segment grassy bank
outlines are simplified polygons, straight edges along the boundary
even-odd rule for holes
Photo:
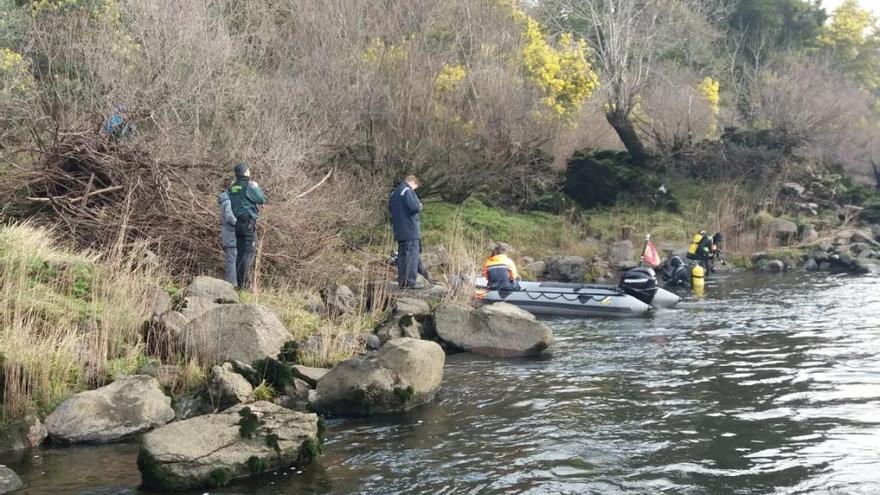
[[[520,255],[527,255],[537,259],[548,256],[562,254],[590,257],[603,254],[608,243],[629,239],[638,247],[649,232],[658,244],[686,246],[696,231],[705,230],[711,233],[719,231],[726,233],[726,249],[728,253],[746,255],[767,245],[768,240],[762,224],[754,221],[755,213],[771,206],[761,204],[767,192],[732,184],[709,184],[678,180],[668,186],[671,194],[675,194],[679,207],[678,213],[624,201],[614,206],[588,210],[573,208],[562,214],[538,212],[512,213],[492,208],[475,199],[470,199],[459,205],[444,203],[427,203],[423,215],[423,231],[426,245],[446,244],[454,232],[476,250],[471,255],[478,257],[485,256],[491,240],[509,242]]]
[[[175,396],[203,385],[207,371],[188,355],[179,353],[161,359],[148,354],[143,338],[144,324],[149,319],[156,291],[166,290],[173,294],[178,290],[160,262],[135,246],[127,246],[124,254],[117,250],[102,254],[78,251],[59,244],[55,233],[25,224],[0,227],[0,399],[0,425],[28,414],[44,416],[72,394],[104,385],[123,375],[138,373],[157,365],[176,365],[178,373],[162,373],[158,377],[167,391]],[[300,353],[299,362],[313,366],[328,366],[361,352],[361,343],[352,336],[371,330],[377,316],[368,313],[336,318],[322,318],[306,310],[309,300],[318,296],[313,291],[280,286],[265,287],[257,294],[242,294],[243,301],[264,304],[277,313],[291,334],[291,340],[300,342],[317,335],[316,344]]]
[[[12,417],[33,412],[43,413],[74,392],[103,384],[116,375],[133,371],[148,361],[143,352],[140,329],[148,311],[149,292],[168,283],[157,264],[148,262],[137,249],[125,255],[109,253],[102,256],[68,250],[58,245],[50,231],[19,225],[0,228],[0,353],[2,357],[3,415]]]

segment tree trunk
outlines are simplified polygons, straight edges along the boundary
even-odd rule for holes
[[[634,163],[638,165],[643,165],[647,162],[648,155],[643,143],[638,135],[632,122],[624,111],[610,111],[606,113],[606,118],[608,122],[616,132],[619,138],[629,153]]]

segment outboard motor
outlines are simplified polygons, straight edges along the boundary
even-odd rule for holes
[[[623,292],[638,299],[643,302],[650,305],[657,291],[657,284],[656,275],[653,269],[646,267],[638,267],[625,272],[621,279],[619,286]]]

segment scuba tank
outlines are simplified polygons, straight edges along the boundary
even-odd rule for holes
[[[700,244],[703,240],[705,234],[702,232],[694,235],[692,242],[688,247],[687,256],[688,259],[697,259],[698,257],[697,253]]]
[[[691,270],[691,284],[695,292],[697,291],[701,292],[704,288],[705,280],[704,281],[705,273],[705,269],[699,265],[694,265]]]

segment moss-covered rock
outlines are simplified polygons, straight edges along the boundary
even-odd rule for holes
[[[317,415],[297,412],[266,402],[256,402],[246,406],[236,406],[220,414],[211,414],[173,423],[149,433],[144,437],[138,459],[144,487],[154,490],[177,492],[204,487],[222,486],[234,480],[311,461],[321,452]],[[242,435],[242,421],[247,417],[248,435]]]
[[[343,362],[318,381],[315,400],[311,405],[316,410],[336,416],[362,416],[380,413],[404,411],[432,400],[439,388],[442,380],[445,355],[438,343],[404,337],[390,341],[371,357],[353,359]]]

